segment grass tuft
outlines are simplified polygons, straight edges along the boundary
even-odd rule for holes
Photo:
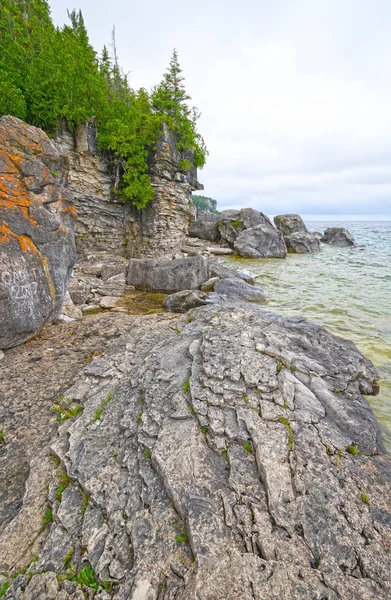
[[[283,424],[285,427],[287,431],[288,435],[288,442],[289,450],[292,450],[294,445],[294,432],[291,426],[291,424],[289,419],[285,417],[279,417],[279,422]]]
[[[183,391],[186,395],[189,392],[190,388],[190,375],[186,380],[183,387]]]
[[[357,445],[353,443],[348,446],[347,445],[346,451],[354,456],[356,456],[359,452],[359,450],[358,445]]]
[[[254,450],[251,441],[247,441],[243,446],[243,448],[247,453],[249,455],[254,453]]]

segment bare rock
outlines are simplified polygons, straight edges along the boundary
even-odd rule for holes
[[[351,233],[346,229],[337,227],[327,228],[321,240],[324,243],[341,247],[353,246],[355,245],[355,241]]]
[[[103,308],[111,308],[118,307],[121,303],[121,299],[120,297],[110,296],[104,296],[100,301],[100,307]]]
[[[289,236],[295,233],[308,233],[308,229],[299,214],[285,214],[283,215],[279,215],[274,217],[274,221],[275,225],[283,235],[284,237]]]
[[[215,284],[214,289],[215,293],[226,296],[231,299],[242,300],[252,302],[266,303],[268,299],[262,288],[256,285],[251,285],[239,278],[227,278],[219,281]]]
[[[201,212],[203,213],[198,214],[196,218],[191,221],[189,229],[189,236],[193,238],[199,238],[203,240],[207,240],[211,242],[215,242],[220,239],[220,235],[218,223],[220,218],[219,215],[214,214],[205,212]]]
[[[285,258],[287,251],[286,245],[280,231],[275,228],[271,223],[267,223],[242,231],[234,243],[234,248],[240,256],[254,258]]]
[[[42,130],[27,125],[17,118],[5,116],[0,119],[0,303],[0,348],[8,348],[20,344],[38,333],[43,325],[59,316],[75,260],[74,223],[76,213],[67,185],[69,162],[65,153],[59,152],[54,144]]]
[[[220,282],[220,277],[212,277],[201,286],[201,291],[206,292],[213,292],[214,290],[215,285],[219,280]]]
[[[221,279],[230,278],[234,277],[242,279],[248,283],[252,284],[256,283],[253,275],[251,272],[244,269],[236,269],[232,268],[223,262],[217,260],[209,259],[209,270],[211,277],[217,277]]]
[[[288,253],[309,253],[318,252],[320,248],[319,238],[316,236],[308,232],[302,232],[298,231],[296,232],[284,237],[284,240],[287,247]]]
[[[206,250],[208,252],[211,254],[220,255],[229,255],[233,254],[233,250],[231,248],[219,247],[207,247]]]
[[[200,291],[196,290],[193,291],[189,290],[184,290],[168,296],[163,300],[163,307],[170,311],[170,312],[183,313],[194,308],[202,306],[206,304],[206,294]]]
[[[138,289],[149,291],[176,292],[177,291],[198,289],[203,283],[209,279],[208,261],[203,256],[176,259],[166,262],[159,262],[154,260],[142,259],[130,259],[127,271],[127,283]]]
[[[232,210],[222,211],[219,215],[219,220],[218,225],[221,239],[229,244],[233,249],[235,241],[242,231],[261,225],[273,227],[272,223],[268,217],[262,213],[251,208],[246,208],[239,211]]]

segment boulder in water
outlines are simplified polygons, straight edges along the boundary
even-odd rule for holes
[[[319,239],[314,235],[308,232],[299,232],[299,231],[287,236],[285,236],[284,239],[287,247],[288,253],[311,253],[320,251],[320,246]]]
[[[295,233],[301,232],[302,233],[307,233],[308,229],[299,214],[282,214],[274,217],[274,221],[275,225],[284,236],[289,236]]]
[[[71,195],[67,188],[69,160],[66,154],[61,152],[41,129],[27,125],[17,118],[6,116],[0,119],[0,348],[9,348],[19,344],[36,335],[43,325],[57,318],[60,314],[75,259],[74,222],[76,214]]]
[[[274,227],[271,223],[265,223],[249,229],[242,231],[234,243],[234,247],[238,254],[244,257],[257,258],[284,258],[288,252],[281,232]]]
[[[188,310],[202,306],[206,304],[206,294],[198,290],[184,290],[168,296],[164,299],[163,303],[163,307],[171,312],[182,313],[187,312]]]
[[[251,208],[246,208],[239,211],[233,210],[222,211],[219,216],[219,223],[218,223],[221,239],[233,247],[235,241],[242,231],[260,225],[270,225],[272,228],[272,223],[268,217],[262,213]]]
[[[230,299],[241,300],[251,302],[265,303],[269,300],[261,287],[255,285],[251,285],[239,278],[226,278],[217,282],[214,287],[214,292],[220,295],[226,296]]]
[[[347,229],[340,227],[327,228],[322,239],[320,240],[324,243],[341,247],[355,246],[355,241],[351,233]]]

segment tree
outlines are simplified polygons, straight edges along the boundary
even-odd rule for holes
[[[174,48],[169,66],[160,84],[154,88],[152,95],[152,104],[155,111],[164,115],[166,124],[178,133],[179,139],[177,146],[179,150],[193,152],[193,163],[195,167],[203,167],[206,161],[207,151],[203,138],[197,131],[197,122],[200,116],[199,112],[195,107],[189,108],[188,101],[192,99],[186,92],[184,84],[184,79],[179,63],[177,50]]]

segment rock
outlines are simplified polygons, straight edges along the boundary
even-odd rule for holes
[[[201,287],[201,291],[206,292],[213,292],[214,290],[215,285],[219,280],[220,282],[220,277],[212,277],[212,278],[205,282]]]
[[[327,228],[321,240],[324,244],[325,243],[341,247],[351,246],[355,246],[355,241],[351,233],[346,229],[337,227]]]
[[[121,299],[120,297],[108,296],[104,296],[100,301],[100,307],[105,308],[107,309],[116,307],[120,305],[121,303]]]
[[[81,305],[86,303],[89,296],[90,291],[91,287],[88,280],[80,280],[77,276],[73,276],[70,283],[68,291],[70,296],[72,300],[75,305]]]
[[[209,270],[211,277],[217,277],[221,279],[230,278],[234,277],[242,279],[248,283],[253,284],[256,282],[252,273],[246,270],[242,269],[234,269],[226,265],[225,263],[217,261],[218,260],[209,259]]]
[[[311,232],[313,236],[317,238],[320,242],[322,240],[323,236],[324,235],[320,232],[316,231],[315,232]]]
[[[93,313],[100,309],[100,306],[98,305],[93,304],[89,304],[81,307],[83,313]]]
[[[227,242],[232,248],[239,234],[244,230],[255,227],[259,225],[263,225],[273,227],[272,223],[268,217],[262,213],[250,208],[246,208],[239,211],[230,210],[224,211],[219,214],[219,231],[222,240]]]
[[[287,247],[288,253],[309,253],[318,252],[320,249],[319,238],[312,234],[308,232],[299,232],[299,231],[283,238]]]
[[[80,320],[82,317],[82,311],[80,307],[74,305],[70,296],[69,292],[66,292],[65,296],[62,310],[62,314],[75,320]]]
[[[213,242],[217,242],[220,238],[219,228],[218,224],[219,220],[219,215],[204,212],[199,214],[198,214],[196,219],[191,221],[189,229],[189,236],[193,238],[199,238],[203,240],[207,240]]]
[[[277,229],[281,232],[284,237],[289,236],[295,233],[308,233],[308,230],[304,222],[301,217],[297,214],[286,214],[282,215],[274,216],[274,222]]]
[[[234,244],[234,248],[240,256],[255,258],[282,258],[286,256],[287,250],[282,234],[270,224],[264,224],[243,231],[237,238]]]
[[[75,209],[67,187],[69,163],[67,156],[59,151],[42,130],[27,125],[17,118],[7,116],[0,119],[0,324],[0,348],[9,348],[19,344],[36,335],[43,325],[55,319],[61,312],[65,292],[68,286],[75,258],[74,227]]]
[[[95,294],[102,296],[121,296],[124,292],[126,288],[126,283],[125,274],[121,273],[110,278],[105,282],[100,284],[94,291]]]
[[[251,302],[267,303],[268,299],[263,289],[255,285],[251,285],[239,278],[227,278],[219,281],[215,284],[214,289],[215,293],[239,300]]]
[[[190,290],[184,290],[168,296],[163,300],[163,307],[171,312],[182,313],[187,312],[188,310],[202,306],[206,304],[206,294],[197,290],[192,291]]]
[[[344,600],[389,600],[391,588],[391,556],[388,548],[391,530],[391,465],[378,440],[378,427],[366,399],[361,395],[378,392],[377,374],[372,364],[360,354],[354,344],[300,319],[275,316],[250,303],[233,308],[199,307],[188,316],[156,315],[130,327],[105,354],[86,367],[73,387],[85,386],[82,414],[63,423],[47,449],[61,461],[59,469],[68,475],[73,496],[77,487],[88,504],[76,512],[74,521],[54,497],[59,482],[55,472],[49,480],[49,502],[53,512],[53,524],[48,524],[28,573],[14,578],[8,598],[51,598],[66,577],[65,555],[73,547],[72,564],[78,573],[86,563],[93,567],[98,584],[114,577],[116,598],[177,598],[181,600],[315,599]],[[11,571],[15,555],[4,555],[3,546],[19,544],[20,528],[8,528],[0,533],[0,562],[4,571]],[[17,518],[21,518],[36,490],[27,485]],[[30,463],[30,477],[40,465],[50,461]],[[67,583],[60,591],[74,593]],[[62,392],[65,397],[72,397],[72,389]]]
[[[125,275],[126,270],[127,266],[127,261],[123,262],[117,262],[109,264],[103,264],[101,271],[101,277],[104,283],[105,282],[117,275],[121,274]]]
[[[3,351],[0,350],[0,360],[4,359],[5,356]]]
[[[208,252],[211,254],[220,255],[228,255],[233,254],[233,250],[231,248],[217,247],[207,247],[206,250]]]
[[[209,279],[209,273],[207,260],[203,256],[176,259],[164,263],[153,260],[143,259],[130,259],[127,271],[127,283],[135,286],[135,288],[147,291],[152,291],[173,292],[199,288],[203,283]]]

